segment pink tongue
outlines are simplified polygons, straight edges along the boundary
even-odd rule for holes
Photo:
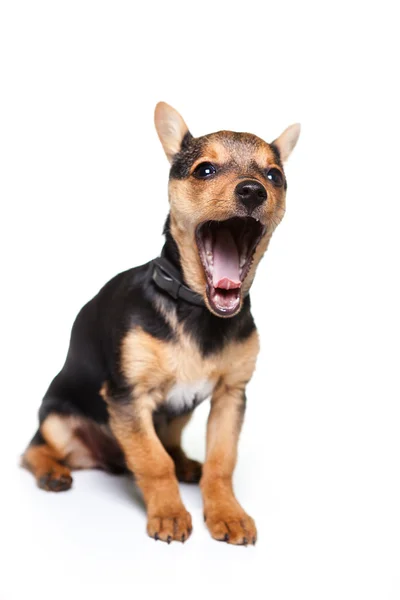
[[[241,284],[239,272],[239,257],[237,247],[230,232],[226,229],[219,229],[216,234],[213,249],[213,284],[215,288],[229,289],[240,288]]]

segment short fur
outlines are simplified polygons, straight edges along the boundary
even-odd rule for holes
[[[178,270],[183,283],[203,298],[204,304],[200,306],[170,296],[153,282],[154,261],[117,275],[80,311],[73,326],[67,359],[60,373],[55,377],[43,399],[39,414],[39,428],[23,456],[23,465],[32,471],[40,488],[51,491],[63,491],[72,486],[71,470],[81,468],[99,468],[114,472],[132,471],[143,494],[147,510],[147,532],[153,539],[186,541],[192,530],[191,518],[181,500],[177,481],[200,482],[203,496],[205,520],[212,537],[235,544],[255,543],[257,534],[253,519],[247,515],[233,494],[232,475],[236,461],[238,440],[246,403],[245,388],[254,371],[259,347],[258,336],[250,309],[249,291],[258,264],[285,210],[286,180],[283,173],[283,164],[297,141],[299,126],[292,126],[270,145],[252,134],[223,131],[198,138],[192,136],[181,116],[164,102],[156,106],[155,120],[157,131],[171,165],[169,187],[170,212],[166,221],[163,254]],[[209,297],[207,280],[196,241],[196,233],[201,222],[248,217],[248,210],[238,199],[236,187],[241,180],[259,181],[266,190],[267,200],[253,210],[252,217],[265,227],[240,291],[240,304],[235,313],[225,318],[218,314]],[[212,390],[211,407],[207,429],[207,452],[204,466],[186,456],[181,445],[182,432],[197,404],[204,399],[205,390]],[[198,165],[205,162],[217,165],[217,174],[208,181],[200,180],[193,175]],[[282,174],[284,185],[275,186],[267,176],[273,167]]]

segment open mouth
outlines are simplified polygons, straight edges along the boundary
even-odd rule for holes
[[[250,269],[253,259],[254,252],[266,229],[260,222],[250,217],[243,218],[235,217],[224,221],[207,221],[198,226],[196,230],[196,239],[201,260],[205,271],[207,282],[207,296],[213,310],[222,316],[231,316],[236,313],[240,305],[240,295],[242,285]]]

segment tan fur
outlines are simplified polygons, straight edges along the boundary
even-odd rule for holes
[[[176,328],[177,341],[167,342],[156,339],[139,328],[132,329],[123,340],[121,356],[122,369],[127,380],[134,388],[134,397],[141,397],[151,393],[152,400],[147,398],[146,402],[154,408],[164,401],[168,392],[174,384],[191,382],[205,379],[214,382],[220,386],[239,387],[243,390],[253,372],[259,347],[258,336],[256,332],[243,342],[227,344],[221,352],[204,358],[196,345],[181,327]]]
[[[191,519],[182,502],[175,473],[173,460],[166,452],[154,429],[152,415],[154,406],[151,396],[142,396],[138,405],[134,410],[114,404],[109,400],[110,424],[113,432],[124,452],[128,466],[135,475],[137,483],[142,491],[147,510],[147,531],[150,536],[168,542],[172,540],[184,541],[189,537],[192,527]]]
[[[23,455],[21,460],[21,464],[30,471],[36,479],[38,486],[44,490],[57,492],[66,490],[70,488],[72,484],[72,479],[70,469],[62,463],[62,456],[56,449],[45,443],[40,445],[29,446]]]
[[[245,342],[228,344],[221,352],[208,358],[203,358],[191,338],[178,325],[175,331],[177,338],[175,342],[166,342],[154,338],[139,328],[132,329],[123,339],[121,351],[121,367],[127,381],[133,388],[131,403],[118,403],[107,397],[111,428],[123,450],[129,467],[134,473],[144,496],[148,514],[148,533],[163,539],[185,539],[191,534],[191,520],[181,501],[173,461],[168,454],[154,428],[153,412],[166,398],[168,392],[175,383],[186,383],[204,379],[215,382],[214,398],[241,395],[254,370],[258,348],[258,337],[255,331]],[[164,441],[180,441],[180,429],[184,424],[184,420],[176,425]],[[226,436],[226,443],[235,443],[237,436],[230,439]],[[227,453],[235,457],[235,451],[228,448]],[[103,395],[107,393],[103,387]],[[182,461],[182,455],[177,459]]]
[[[207,454],[201,482],[201,487],[203,496],[205,520],[211,534],[215,539],[228,541],[234,544],[247,544],[256,542],[257,533],[253,519],[247,515],[234,496],[232,484],[232,477],[237,458],[237,446],[243,418],[243,390],[239,387],[226,386],[223,390],[213,396],[207,431]]]
[[[41,431],[43,436],[49,445],[54,448],[71,469],[95,468],[99,466],[87,447],[75,434],[76,429],[82,426],[84,419],[73,416],[64,416],[53,414],[48,416],[41,426]],[[90,422],[90,427],[101,427]]]
[[[84,417],[50,414],[41,425],[40,430],[44,440],[44,444],[29,446],[23,457],[22,461],[25,466],[32,463],[31,457],[35,458],[33,471],[42,474],[41,456],[49,457],[56,462],[61,462],[70,469],[102,468],[114,472],[120,472],[124,470],[124,460],[121,450],[116,442],[108,425],[102,425]]]
[[[232,132],[219,132],[206,137],[201,156],[193,164],[191,172],[202,162],[211,162],[219,167],[229,166],[226,172],[205,183],[192,177],[182,180],[171,179],[169,185],[169,196],[171,207],[171,232],[179,248],[182,266],[186,282],[194,291],[201,295],[210,310],[206,290],[206,279],[196,243],[195,234],[198,225],[209,220],[223,221],[239,214],[235,192],[239,177],[247,177],[261,182],[267,190],[268,200],[262,209],[260,220],[267,228],[267,233],[257,247],[251,268],[242,286],[242,299],[250,287],[258,264],[266,250],[273,232],[284,216],[285,208],[285,189],[274,187],[269,180],[254,169],[254,162],[264,171],[268,167],[281,169],[275,162],[275,156],[271,146],[259,138],[250,134],[241,134],[239,142]]]

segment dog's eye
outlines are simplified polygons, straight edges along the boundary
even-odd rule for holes
[[[193,176],[199,179],[205,179],[216,173],[216,168],[212,164],[208,162],[204,162],[204,163],[199,164],[196,168],[193,173]]]
[[[280,170],[276,168],[271,168],[267,173],[267,178],[273,185],[277,187],[281,187],[284,183],[284,179],[282,174]]]

